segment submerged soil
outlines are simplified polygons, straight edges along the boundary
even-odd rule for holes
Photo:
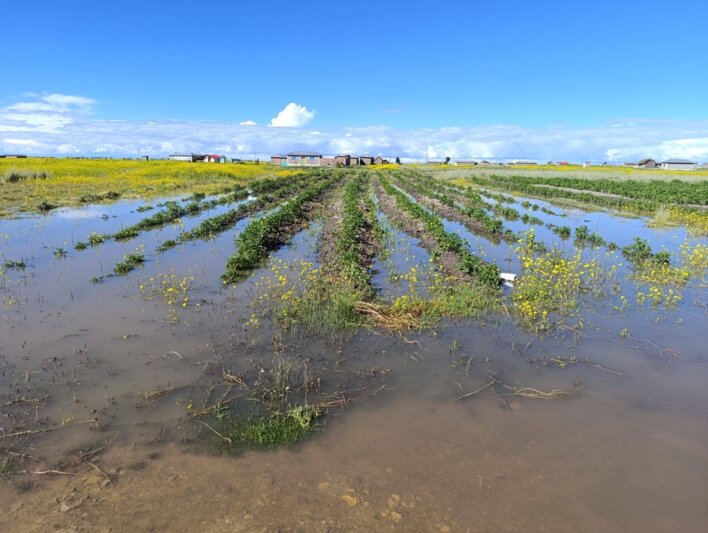
[[[437,242],[430,234],[427,230],[423,222],[398,209],[395,200],[386,193],[381,185],[377,183],[376,188],[376,192],[379,199],[379,206],[382,211],[388,218],[392,220],[406,233],[420,240],[421,244],[429,251],[438,248]],[[459,260],[457,255],[449,251],[443,251],[440,256],[439,262],[443,269],[450,275],[463,280],[467,277],[459,267]]]
[[[488,230],[484,224],[469,217],[459,212],[459,211],[435,198],[423,196],[404,184],[399,185],[420,204],[427,207],[440,216],[450,220],[454,220],[463,224],[473,232],[482,235],[498,240],[504,236],[500,233],[493,233]]]
[[[236,459],[184,453],[173,445],[160,447],[159,456],[149,459],[145,450],[119,446],[101,459],[101,467],[115,476],[113,484],[89,467],[77,477],[59,476],[20,496],[7,486],[0,488],[0,528],[4,531],[321,531],[559,531],[620,532],[645,531],[701,531],[708,517],[705,499],[706,489],[705,412],[697,424],[666,409],[643,409],[599,400],[607,410],[602,414],[586,400],[551,405],[512,401],[513,411],[503,411],[494,399],[468,404],[437,401],[435,397],[418,391],[379,405],[360,407],[320,436],[295,449],[282,449],[269,453],[247,453]]]

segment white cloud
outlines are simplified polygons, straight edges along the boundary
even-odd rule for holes
[[[507,160],[530,159],[544,162],[548,160],[593,161],[634,161],[646,157],[662,160],[677,156],[703,162],[708,160],[708,121],[625,120],[594,127],[574,128],[560,125],[544,128],[529,128],[512,125],[407,129],[377,126],[357,127],[322,127],[316,130],[292,127],[245,127],[237,122],[95,120],[86,113],[94,104],[93,99],[66,95],[34,95],[32,100],[0,108],[0,132],[6,132],[0,139],[0,153],[21,150],[31,155],[75,154],[138,155],[164,156],[174,152],[214,152],[236,157],[265,159],[271,154],[300,149],[315,150],[331,156],[337,153],[379,154],[392,158],[398,156],[406,161],[445,157],[471,159]],[[296,104],[289,104],[272,122],[293,124],[292,115],[315,114]]]
[[[37,141],[29,139],[22,139],[6,138],[1,141],[5,144],[13,145],[30,146],[37,146],[41,145]]]
[[[57,145],[56,150],[57,153],[60,154],[79,153],[81,151],[77,147],[71,144],[66,143]],[[97,149],[96,152],[101,153],[109,152],[110,148],[105,150]]]
[[[251,120],[246,120],[248,121],[240,122],[240,125],[245,126],[256,126],[257,124],[257,123]]]
[[[27,102],[19,102],[0,109],[0,131],[47,133],[55,133],[71,123],[77,118],[90,113],[96,101],[86,97],[52,93],[43,95],[28,95],[35,100]]]
[[[279,127],[283,128],[296,127],[300,127],[305,125],[312,121],[316,112],[308,110],[307,108],[298,104],[291,102],[272,119],[269,125],[271,127]]]

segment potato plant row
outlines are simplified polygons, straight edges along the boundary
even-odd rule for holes
[[[303,184],[309,184],[313,181],[317,181],[322,177],[318,175],[302,175],[298,176],[291,176],[277,188],[261,194],[252,201],[241,205],[222,214],[205,219],[194,228],[181,232],[177,238],[164,241],[156,251],[163,252],[186,242],[199,239],[210,239],[232,228],[238,221],[264,210],[272,207],[301,188]]]
[[[613,194],[637,200],[648,200],[654,202],[663,202],[667,203],[708,205],[708,181],[688,182],[675,179],[671,180],[657,180],[641,181],[635,180],[587,179],[560,177],[495,176],[491,178],[496,182],[517,186],[536,185],[542,185]]]
[[[423,184],[419,181],[414,182],[399,175],[398,179],[403,185],[408,187],[421,195],[436,199],[442,203],[452,208],[462,214],[482,224],[489,233],[498,235],[502,233],[504,229],[502,221],[492,217],[481,207],[469,205],[462,205],[446,193],[437,191],[432,187]]]
[[[393,186],[385,176],[381,176],[380,181],[386,193],[393,197],[398,207],[416,219],[421,221],[436,241],[441,250],[455,253],[459,258],[461,270],[485,284],[498,288],[501,284],[498,267],[485,261],[469,252],[469,244],[460,236],[445,230],[442,219],[411,200],[402,192]]]
[[[286,203],[276,211],[250,223],[236,239],[236,250],[228,259],[225,271],[222,275],[222,280],[226,283],[233,283],[244,277],[253,269],[263,263],[270,251],[283,243],[278,237],[279,230],[295,224],[306,215],[305,204],[315,199],[341,179],[342,175],[338,173],[322,182],[311,186]]]
[[[95,246],[109,240],[125,241],[137,237],[141,232],[164,226],[186,216],[194,216],[221,205],[228,205],[245,199],[251,194],[262,194],[282,187],[293,180],[293,176],[284,176],[279,178],[269,178],[246,185],[233,187],[228,193],[215,199],[205,200],[197,196],[189,203],[182,205],[175,201],[166,201],[164,209],[129,226],[123,228],[114,234],[92,234],[85,242],[81,241],[75,245],[76,249],[81,250],[91,246]]]
[[[338,237],[336,242],[337,256],[343,276],[356,290],[371,291],[370,277],[370,271],[361,264],[362,248],[360,241],[360,236],[367,226],[367,221],[360,208],[359,201],[367,181],[364,175],[359,174],[345,186],[343,197],[343,217]]]

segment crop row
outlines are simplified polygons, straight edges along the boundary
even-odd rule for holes
[[[564,178],[534,178],[522,176],[495,176],[488,178],[477,176],[472,179],[476,184],[530,193],[543,197],[555,197],[559,196],[576,199],[581,201],[622,208],[642,209],[648,211],[655,209],[658,204],[691,204],[708,205],[708,181],[692,183],[677,180],[667,181],[652,180],[647,182],[634,180],[625,180],[621,181],[604,179],[593,180]],[[605,193],[617,195],[621,197],[603,196],[594,193]]]
[[[653,180],[647,181],[629,180],[591,179],[547,177],[505,176],[492,176],[494,180],[498,182],[512,183],[516,185],[545,185],[553,187],[562,187],[580,190],[614,194],[638,200],[647,200],[667,203],[708,205],[708,180],[697,182],[689,182],[678,180]]]
[[[360,173],[345,186],[343,197],[343,217],[338,237],[336,242],[337,258],[346,281],[350,283],[355,289],[366,290],[370,289],[370,271],[361,264],[363,252],[360,237],[361,233],[366,230],[367,221],[359,205],[359,199],[367,180]]]
[[[490,203],[482,199],[481,195],[472,189],[467,187],[459,187],[449,183],[445,183],[435,178],[430,178],[426,179],[419,176],[415,176],[419,184],[434,190],[443,195],[452,195],[454,199],[459,199],[468,209],[467,215],[478,220],[488,226],[495,225],[494,218],[488,215],[485,211],[493,212],[496,216],[512,221],[517,220],[521,214],[513,208],[503,204],[509,202],[509,196],[489,194],[485,191],[482,191],[485,195],[495,200],[495,203]]]
[[[446,193],[436,191],[429,187],[418,182],[416,183],[399,176],[398,180],[405,186],[421,195],[436,199],[445,205],[474,220],[482,224],[488,233],[498,234],[503,232],[503,223],[499,220],[492,217],[481,207],[468,205],[462,206]]]
[[[279,178],[269,178],[244,186],[234,187],[218,198],[204,201],[205,195],[194,195],[189,203],[182,205],[175,201],[169,201],[164,204],[164,209],[129,226],[123,228],[114,234],[92,234],[86,242],[80,241],[74,246],[78,251],[91,246],[95,246],[112,239],[119,241],[124,241],[137,237],[141,232],[160,227],[176,221],[185,216],[195,216],[204,211],[212,209],[220,205],[226,205],[240,201],[246,198],[251,194],[262,194],[282,187],[293,180],[294,176],[284,176]]]
[[[286,183],[271,191],[260,195],[250,202],[246,203],[219,215],[205,219],[192,229],[181,232],[177,238],[164,241],[156,251],[163,252],[183,243],[198,239],[209,239],[232,228],[239,220],[271,207],[297,190],[303,185],[317,180],[321,177],[316,174],[312,175],[290,176]]]
[[[226,283],[232,283],[244,277],[249,271],[258,266],[263,262],[271,250],[282,244],[282,240],[278,236],[279,229],[294,225],[305,216],[305,204],[321,195],[336,182],[341,178],[342,174],[338,173],[322,182],[311,186],[286,203],[280,209],[250,223],[236,239],[236,250],[228,259],[225,271],[222,275],[222,280]]]
[[[423,223],[436,241],[441,250],[453,252],[460,258],[460,270],[476,278],[483,283],[495,287],[501,286],[498,267],[485,261],[469,252],[469,244],[458,235],[445,230],[442,220],[438,217],[411,200],[402,192],[394,187],[385,176],[381,176],[380,181],[386,193],[394,198],[398,207]]]

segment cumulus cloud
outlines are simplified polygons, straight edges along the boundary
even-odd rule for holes
[[[46,133],[57,133],[80,117],[87,115],[91,112],[96,101],[87,97],[61,94],[57,93],[52,93],[41,95],[28,95],[33,101],[19,102],[0,108],[0,131],[11,132]]]
[[[304,106],[291,102],[272,119],[269,125],[270,127],[291,128],[303,126],[311,122],[315,115],[315,111],[310,111]]]
[[[88,112],[95,103],[91,98],[44,95],[0,110],[0,153],[21,151],[30,155],[93,154],[136,156],[142,154],[165,156],[173,152],[213,152],[235,157],[264,159],[273,154],[302,149],[333,155],[337,153],[370,154],[411,161],[449,157],[453,159],[524,160],[569,160],[574,162],[633,161],[646,157],[662,160],[670,158],[685,158],[703,162],[708,160],[708,121],[681,121],[631,120],[584,128],[561,126],[530,128],[513,125],[409,129],[378,126],[352,127],[323,127],[315,130],[293,127],[271,127],[241,124],[237,122],[102,120],[93,119]],[[289,104],[274,120],[278,120],[291,105],[315,114],[296,104]]]
[[[256,126],[257,124],[257,123],[251,120],[246,120],[248,121],[240,122],[240,125],[245,126]]]

